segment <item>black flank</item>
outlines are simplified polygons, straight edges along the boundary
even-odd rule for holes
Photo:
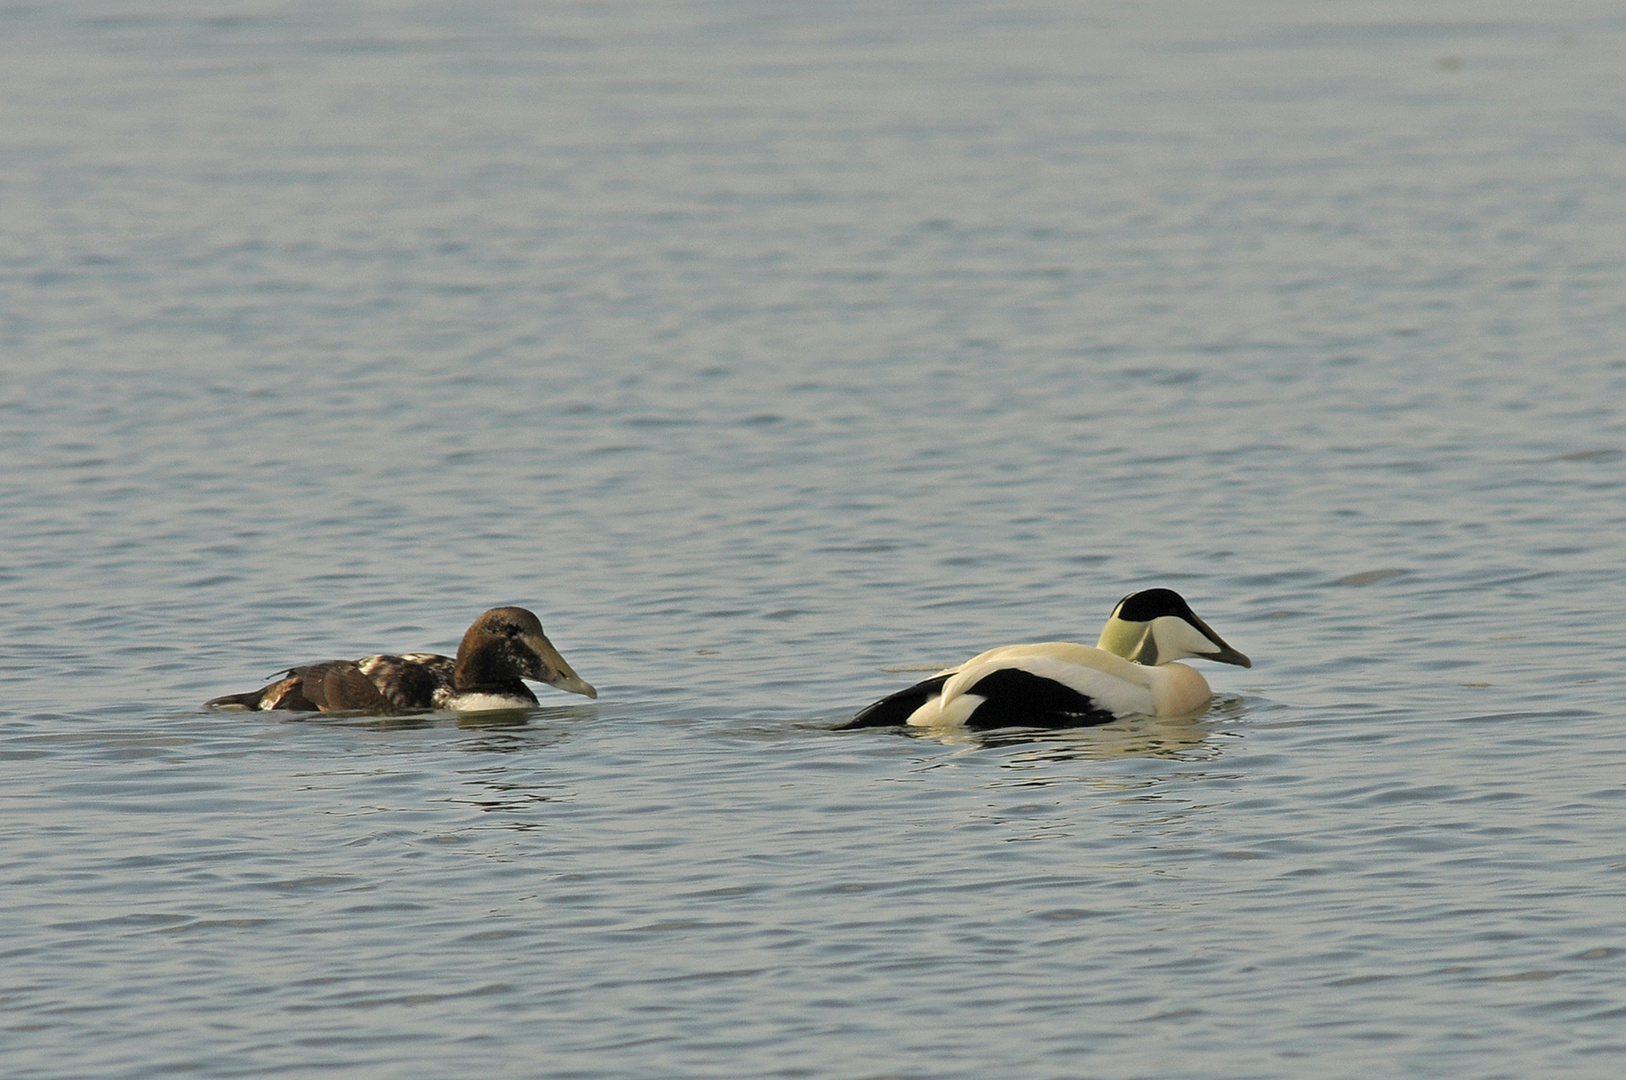
[[[894,693],[865,708],[844,724],[838,726],[835,730],[847,730],[874,727],[903,726],[912,713],[932,698],[939,695],[945,681],[950,677],[950,673],[936,676]]]
[[[1061,683],[1015,668],[1003,668],[989,674],[965,691],[986,698],[967,720],[967,727],[979,730],[1009,727],[1034,727],[1054,729],[1105,724],[1117,718],[1112,713],[1097,706],[1091,698]]]

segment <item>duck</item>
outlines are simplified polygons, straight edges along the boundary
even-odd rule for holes
[[[289,668],[259,690],[214,698],[204,703],[204,708],[260,711],[355,712],[386,715],[433,710],[468,712],[530,708],[538,704],[538,698],[522,680],[527,678],[594,699],[598,691],[576,674],[544,634],[539,618],[526,608],[507,606],[487,610],[466,630],[455,658],[431,653],[380,654],[352,661],[327,661]]]
[[[1202,673],[1178,660],[1198,657],[1251,669],[1251,660],[1221,639],[1173,589],[1153,588],[1128,594],[1115,607],[1094,647],[1065,641],[1000,646],[879,700],[857,713],[838,730],[899,726],[984,729],[1015,727],[1060,728],[1099,725],[1130,716],[1182,717],[1200,714],[1213,695]]]

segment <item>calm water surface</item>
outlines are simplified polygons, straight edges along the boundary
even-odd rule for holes
[[[126,1077],[1615,1077],[1626,1053],[1626,723],[1620,666],[1626,569],[1626,18],[1600,4],[1061,4],[111,4],[0,7],[0,747],[0,1059],[9,1078]],[[1013,640],[1092,639],[1122,593],[1171,585],[1257,666],[1209,671],[1219,697],[1204,718],[956,740],[828,728],[931,667]],[[368,719],[203,714],[196,705],[297,661],[454,645],[476,612],[505,601],[532,606],[599,701],[551,693],[524,717]]]

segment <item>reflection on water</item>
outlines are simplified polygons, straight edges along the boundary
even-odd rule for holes
[[[565,725],[593,720],[597,713],[595,706],[540,707],[489,710],[461,713],[451,712],[380,716],[375,714],[344,712],[307,712],[273,711],[262,713],[233,712],[224,714],[240,722],[248,716],[263,717],[280,722],[314,724],[383,732],[422,730],[447,726],[470,731],[528,731],[530,735],[517,742],[521,745],[541,745],[568,737]]]
[[[1020,767],[1026,762],[1079,760],[1105,761],[1117,758],[1165,758],[1184,761],[1215,760],[1222,750],[1212,737],[1221,724],[1246,720],[1247,703],[1239,697],[1218,697],[1203,716],[1178,718],[1139,717],[1119,720],[1107,724],[1065,729],[1004,729],[981,731],[958,727],[931,727],[913,726],[885,730],[891,734],[936,742],[946,746],[979,749],[1025,747],[1032,748],[1007,758],[1006,767]],[[878,729],[860,729],[851,734],[867,733],[873,737]]]
[[[519,814],[535,809],[541,804],[558,802],[573,797],[561,788],[540,791],[530,783],[511,777],[501,770],[492,770],[489,774],[465,781],[465,786],[475,790],[470,794],[449,796],[441,800],[448,804],[468,806],[486,813]],[[543,822],[522,818],[501,823],[508,827],[522,830],[542,827]]]

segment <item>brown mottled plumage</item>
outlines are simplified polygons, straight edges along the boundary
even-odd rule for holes
[[[455,658],[434,654],[374,655],[354,661],[328,661],[288,669],[285,675],[256,691],[214,698],[204,704],[211,708],[392,714],[437,709],[465,711],[528,707],[538,701],[523,679],[531,679],[594,698],[597,690],[577,676],[545,636],[537,616],[522,607],[500,607],[486,612],[466,631]]]

